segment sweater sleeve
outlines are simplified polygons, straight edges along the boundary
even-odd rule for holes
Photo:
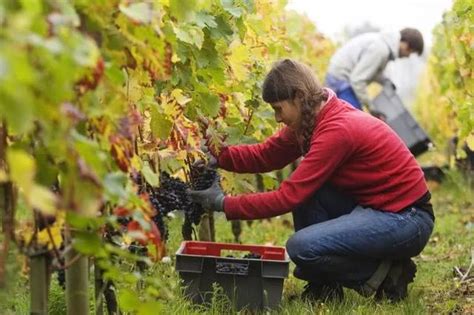
[[[301,154],[295,134],[289,128],[285,127],[262,143],[249,145],[240,145],[225,147],[218,158],[219,167],[229,171],[240,173],[255,173],[268,172],[274,170],[280,169],[297,159]]]
[[[373,43],[365,49],[350,75],[350,83],[357,97],[362,104],[369,104],[370,100],[367,93],[367,87],[369,83],[375,80],[378,73],[383,64],[388,60],[389,52],[387,47]]]
[[[272,217],[286,213],[292,210],[303,203],[319,189],[331,176],[336,171],[338,167],[346,161],[353,151],[353,144],[350,134],[345,130],[343,126],[334,124],[333,126],[327,126],[324,131],[319,133],[312,141],[310,150],[297,168],[287,180],[283,181],[278,190],[270,192],[248,194],[236,196],[226,196],[224,202],[224,208],[227,219],[255,219]]]

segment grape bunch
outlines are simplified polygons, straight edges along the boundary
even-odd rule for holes
[[[210,187],[217,178],[218,180],[218,174],[216,170],[209,168],[195,167],[191,167],[190,173],[192,186],[192,190],[204,190]],[[199,224],[204,211],[203,207],[199,204],[191,203],[191,206],[185,209],[185,219],[182,228],[182,235],[185,240],[192,240],[192,224],[196,225]]]
[[[260,254],[251,252],[252,253],[249,253],[241,257],[243,259],[261,259],[262,256]],[[229,258],[236,258],[235,256],[231,255],[227,255],[224,257]]]
[[[191,167],[191,173],[193,188],[196,190],[204,190],[210,187],[216,179],[218,175],[217,171],[214,169],[206,167],[207,168],[197,167]]]
[[[218,177],[218,174],[216,170],[211,168],[205,168],[191,167],[191,180],[194,190],[204,190],[210,187]],[[190,207],[186,213],[192,223],[196,225],[199,224],[201,217],[204,212],[204,210],[200,204],[193,203],[192,207]]]
[[[169,235],[163,218],[170,212],[176,210],[187,211],[192,205],[191,201],[186,192],[188,185],[178,178],[171,177],[167,172],[161,172],[160,177],[160,186],[157,188],[151,186],[144,180],[141,174],[135,175],[134,180],[139,188],[137,193],[147,193],[150,199],[151,204],[156,211],[156,213],[152,218],[153,221],[157,226],[164,239]]]
[[[261,255],[260,254],[251,252],[251,253],[244,255],[243,258],[248,259],[261,259]]]
[[[187,193],[187,189],[202,190],[209,188],[218,177],[217,171],[213,169],[207,168],[191,167],[191,186],[178,178],[170,176],[167,172],[161,172],[160,177],[160,186],[156,189],[144,181],[141,175],[134,176],[134,180],[139,186],[139,193],[148,193],[150,201],[156,212],[152,219],[166,240],[168,234],[165,225],[164,218],[169,212],[177,210],[185,212],[185,220],[182,233],[185,239],[191,239],[192,229],[192,225],[198,225],[204,212],[204,210],[200,204],[193,203],[190,197]]]
[[[156,189],[152,189],[150,196],[151,196],[151,202],[157,211],[166,214],[170,212],[175,210],[179,210],[186,211],[191,205],[191,201],[185,190],[189,188],[187,184],[180,180],[181,179],[171,177],[168,173],[162,172],[160,176],[160,186]]]

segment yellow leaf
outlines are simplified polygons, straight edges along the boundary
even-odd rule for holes
[[[187,137],[187,142],[185,143],[189,144],[189,146],[193,147],[197,147],[199,143],[199,139],[196,139],[193,135],[192,133],[189,133]]]
[[[175,158],[176,156],[176,152],[174,150],[167,148],[159,151],[159,155],[161,159],[171,158]]]
[[[178,160],[182,160],[182,161],[186,160],[187,155],[187,151],[185,150],[180,150],[177,155],[176,158]]]
[[[44,229],[38,232],[37,237],[37,242],[40,246],[41,245],[47,246],[48,249],[53,249],[54,247],[59,248],[60,245],[62,241],[62,237],[60,231],[57,227],[51,227],[50,230],[52,238],[52,240],[50,237],[47,229]],[[53,244],[54,241],[54,246]]]
[[[16,231],[15,233],[18,239],[22,241],[23,243],[28,244],[32,241],[33,235],[33,229],[30,227],[32,226],[24,226],[24,227]]]
[[[228,57],[228,61],[237,80],[244,81],[248,77],[249,71],[247,67],[250,61],[250,54],[248,48],[239,41],[235,41],[230,45],[229,49],[231,53]]]
[[[31,206],[45,214],[54,214],[56,211],[56,205],[57,199],[56,195],[46,188],[37,184],[33,184],[30,191],[28,195],[25,196]]]
[[[9,149],[7,152],[7,160],[9,167],[11,180],[24,190],[27,195],[34,183],[34,178],[36,171],[36,166],[35,161],[30,155],[25,152],[21,150]]]
[[[175,89],[171,92],[171,96],[173,96],[179,105],[184,105],[192,100],[191,98],[187,97],[186,96],[182,94],[182,90],[180,89]]]
[[[142,168],[142,162],[140,158],[136,155],[134,155],[131,160],[131,164],[132,168],[136,169],[137,170],[141,170]]]
[[[173,54],[171,59],[172,63],[176,63],[180,61],[181,61],[181,60],[176,53],[173,53]]]

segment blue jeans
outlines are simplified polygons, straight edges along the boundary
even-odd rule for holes
[[[362,110],[362,105],[356,95],[352,87],[349,87],[345,89],[337,92],[336,93],[337,97],[344,100],[350,104],[354,107],[360,110]]]
[[[350,288],[355,288],[365,283],[372,275],[383,260],[403,260],[418,255],[426,245],[434,225],[433,220],[427,212],[413,207],[398,213],[386,212],[364,207],[358,205],[349,197],[328,186],[323,186],[312,198],[293,212],[294,223],[296,232],[287,242],[286,247],[291,260],[296,264],[295,277],[308,281],[324,284],[337,283]]]
[[[339,79],[332,75],[328,73],[325,80],[325,85],[330,88],[336,93],[337,97],[344,100],[349,103],[354,107],[362,111],[362,105],[356,95],[352,87],[349,82],[341,79]]]

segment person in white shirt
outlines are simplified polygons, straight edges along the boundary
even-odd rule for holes
[[[374,32],[362,34],[353,38],[337,50],[331,59],[330,62],[325,85],[335,91],[338,97],[343,99],[358,109],[362,109],[364,105],[367,106],[370,102],[367,92],[367,87],[370,83],[375,81],[381,84],[392,84],[390,80],[383,75],[384,70],[388,62],[397,58],[403,58],[408,57],[412,53],[422,54],[424,46],[423,36],[417,29],[411,28],[406,28],[398,32],[393,33],[379,32]]]

